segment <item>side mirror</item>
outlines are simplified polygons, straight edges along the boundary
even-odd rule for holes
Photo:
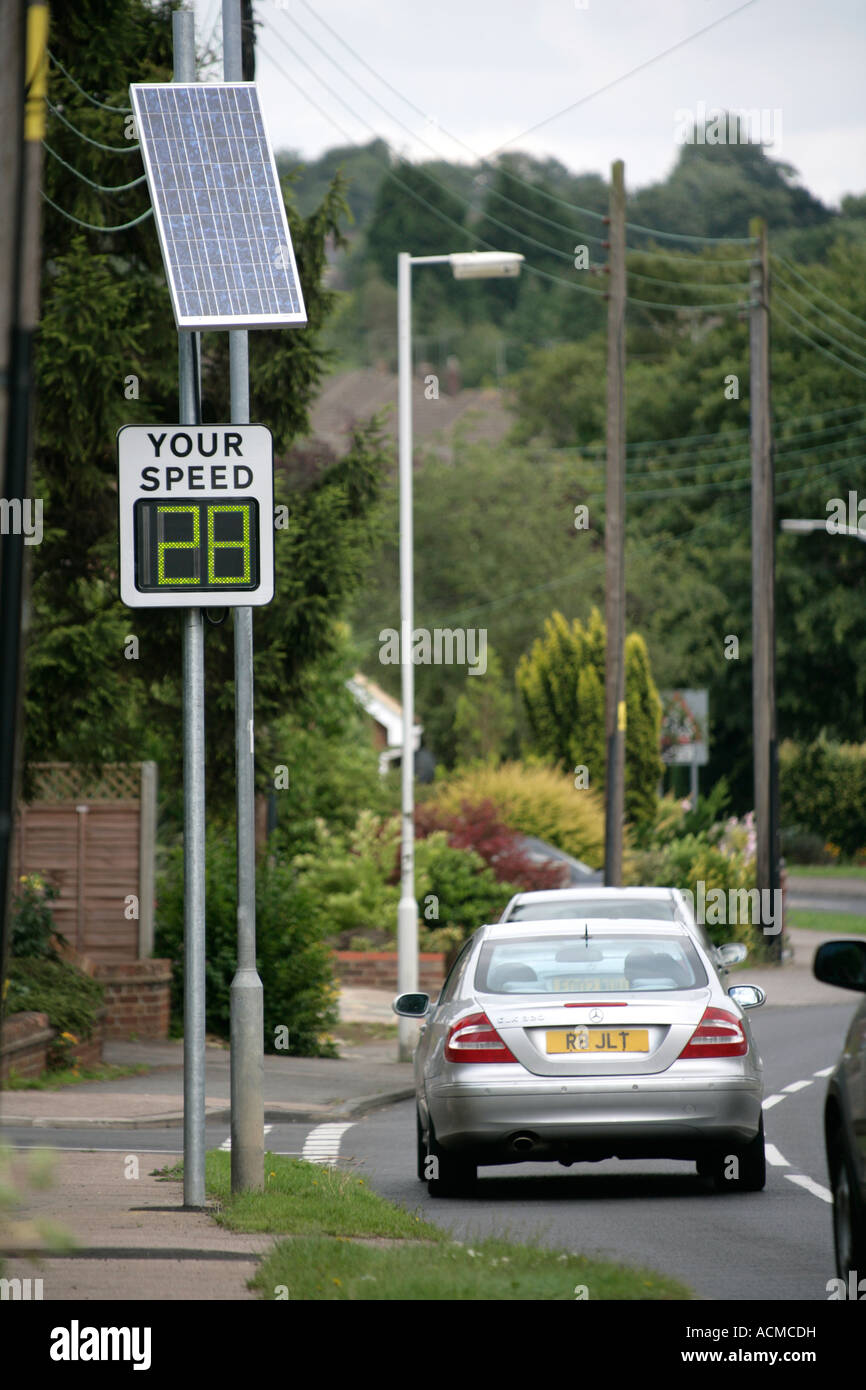
[[[818,980],[843,988],[866,992],[866,942],[850,940],[826,942],[818,948],[813,963],[813,973]]]
[[[425,993],[407,993],[399,996],[392,1002],[392,1009],[398,1015],[411,1018],[422,1018],[428,1013],[430,1002],[430,996]]]
[[[728,994],[741,1009],[746,1009],[758,1007],[764,1004],[766,997],[765,991],[758,986],[743,984],[733,986],[728,990]]]
[[[728,943],[717,948],[716,954],[718,963],[725,966],[738,964],[745,960],[748,954],[748,947],[742,943]]]

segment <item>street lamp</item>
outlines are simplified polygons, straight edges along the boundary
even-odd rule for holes
[[[412,265],[450,264],[455,279],[517,277],[524,257],[519,253],[489,251],[413,257],[408,252],[398,253],[398,379],[401,630],[400,638],[402,707],[401,828],[401,894],[398,907],[398,993],[415,992],[418,987],[418,910],[415,895],[414,854],[414,679],[412,652],[414,595],[413,572],[411,287]],[[398,1060],[411,1061],[416,1027],[410,1018],[398,1018]]]

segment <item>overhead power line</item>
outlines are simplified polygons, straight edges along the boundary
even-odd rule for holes
[[[48,54],[51,61],[82,96],[96,107],[116,113],[123,114],[131,113],[131,106],[117,106],[109,104],[98,99],[84,89],[49,49]]]
[[[131,143],[123,147],[112,147],[95,140],[78,129],[46,98],[46,106],[60,121],[78,137],[93,146],[107,152],[120,154],[133,153],[139,151],[140,147],[137,143]]]

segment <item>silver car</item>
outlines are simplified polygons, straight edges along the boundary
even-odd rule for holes
[[[581,885],[560,889],[519,892],[510,899],[499,921],[614,919],[633,917],[661,920],[682,921],[697,937],[723,979],[726,975],[728,966],[742,962],[747,956],[747,947],[740,943],[728,943],[718,947],[713,944],[704,925],[697,921],[692,907],[679,889],[671,887],[615,887]]]
[[[722,1190],[759,1191],[765,1183],[762,1066],[743,1010],[764,1003],[764,991],[746,984],[724,989],[707,951],[682,921],[637,918],[582,922],[556,920],[487,925],[474,934],[457,957],[435,1005],[425,993],[402,995],[393,1002],[396,1013],[425,1020],[415,1058],[418,1177],[427,1180],[431,1195],[457,1195],[475,1183],[478,1166],[549,1160],[564,1164],[612,1157],[689,1159]]]

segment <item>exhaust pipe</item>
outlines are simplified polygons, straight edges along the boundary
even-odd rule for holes
[[[534,1149],[538,1143],[537,1136],[529,1133],[522,1133],[513,1137],[510,1142],[511,1149],[516,1153],[527,1153]]]

